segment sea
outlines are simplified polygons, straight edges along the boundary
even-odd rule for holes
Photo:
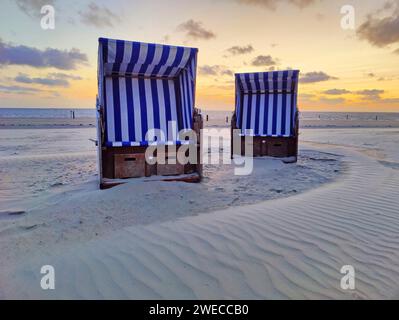
[[[95,109],[91,108],[77,108],[73,109],[61,108],[0,108],[0,118],[72,118],[72,110],[75,114],[75,118],[88,118],[95,117]],[[360,120],[381,120],[392,121],[399,120],[399,113],[367,112],[300,112],[300,119],[309,120]],[[216,119],[220,119],[231,116],[232,111],[202,110],[202,113],[210,118]]]
[[[0,118],[72,118],[72,111],[75,112],[75,117],[77,118],[96,117],[96,113],[95,109],[91,108],[84,109],[84,108],[69,109],[63,108],[0,108]]]

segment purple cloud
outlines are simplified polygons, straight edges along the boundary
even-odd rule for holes
[[[227,51],[231,54],[235,56],[236,55],[241,55],[253,52],[254,50],[254,49],[251,44],[246,46],[233,46],[227,49]]]
[[[70,50],[62,50],[51,48],[49,48],[42,50],[36,48],[23,45],[16,45],[3,42],[0,38],[0,66],[11,65],[27,65],[33,67],[42,68],[51,67],[63,70],[70,70],[75,69],[80,65],[84,65],[88,63],[88,58],[86,54],[82,53],[79,49],[73,48]]]
[[[41,8],[46,5],[54,5],[55,1],[56,0],[15,0],[15,3],[22,12],[31,17],[39,17],[41,14]]]
[[[120,18],[108,8],[100,6],[93,2],[88,5],[87,11],[80,11],[79,14],[82,22],[87,25],[91,25],[99,28],[106,27],[113,27],[115,23],[119,22]]]
[[[324,72],[311,72],[303,74],[300,80],[303,83],[314,83],[326,81],[331,80],[335,80],[339,78],[334,77],[329,75]]]
[[[368,15],[366,21],[362,24],[361,24],[357,30],[357,34],[360,39],[367,40],[371,44],[378,47],[385,47],[392,44],[399,42],[399,2],[392,2],[384,6],[383,10],[381,10],[375,15]],[[389,9],[392,11],[387,15],[383,16],[379,16],[379,12]]]
[[[345,89],[331,89],[329,90],[323,91],[324,94],[331,95],[342,95],[351,93],[352,92]]]
[[[30,94],[41,91],[40,89],[23,86],[14,85],[8,86],[4,85],[0,85],[0,92],[5,93],[11,93],[26,94]]]
[[[203,65],[198,68],[199,70],[199,74],[206,76],[224,76],[222,75],[232,76],[234,75],[233,71],[225,67],[226,66],[216,65],[211,66],[209,65]]]
[[[362,98],[362,99],[367,100],[380,100],[381,98],[381,93],[382,95],[385,91],[386,90],[374,89],[366,89],[364,90],[360,90],[355,93],[363,97]]]
[[[192,19],[189,20],[181,24],[177,27],[177,30],[180,31],[185,32],[187,37],[195,40],[202,39],[207,40],[216,37],[215,33],[210,30],[205,29],[203,26],[202,22],[196,21]]]
[[[253,60],[251,64],[254,66],[274,66],[278,63],[269,55],[260,55],[256,57]]]
[[[51,73],[46,77],[29,77],[28,75],[20,73],[14,80],[17,82],[21,83],[30,84],[37,84],[47,86],[54,86],[69,87],[70,83],[69,80],[81,80],[81,77],[60,73]]]

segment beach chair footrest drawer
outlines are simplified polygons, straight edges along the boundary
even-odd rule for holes
[[[286,141],[281,141],[275,140],[277,141],[270,141],[268,142],[267,151],[268,155],[274,157],[286,157],[288,154],[288,142]]]
[[[134,153],[130,154],[114,154],[114,175],[116,179],[132,178],[145,176],[145,154],[141,153]]]

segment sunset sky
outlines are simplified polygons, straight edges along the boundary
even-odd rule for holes
[[[399,111],[399,1],[353,0],[206,0],[199,1],[181,0],[125,0],[103,1],[61,0],[2,0],[0,14],[0,107],[42,107],[95,108],[98,37],[101,37],[199,47],[199,57],[197,83],[197,106],[204,109],[234,109],[234,73],[243,72],[292,69],[301,69],[301,80],[299,90],[299,106],[301,110],[334,111]],[[42,30],[40,8],[47,3],[55,7],[55,30]],[[345,5],[352,5],[355,9],[355,29],[342,29],[340,8]]]

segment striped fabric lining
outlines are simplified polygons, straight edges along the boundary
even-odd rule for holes
[[[197,49],[166,46],[116,40],[100,39],[99,56],[99,71],[100,99],[105,110],[105,144],[109,146],[125,146],[148,145],[154,143],[169,143],[173,141],[177,144],[179,143],[178,132],[191,129],[195,99],[196,55]]]
[[[198,50],[195,48],[190,48],[155,44],[100,38],[99,41],[103,51],[102,55],[103,59],[105,75],[115,74],[126,75],[135,75],[163,77],[175,77],[180,73],[182,69],[186,68],[190,61],[195,58]]]
[[[190,145],[197,144],[193,141],[185,140],[183,141],[175,141],[155,142],[106,142],[106,146],[109,147],[122,147],[141,146],[155,146],[166,145],[164,146],[173,145]]]
[[[236,105],[237,127],[241,129],[243,135],[260,136],[289,137],[294,134],[294,121],[297,108],[297,87],[299,71],[279,71],[276,72],[236,74]]]

